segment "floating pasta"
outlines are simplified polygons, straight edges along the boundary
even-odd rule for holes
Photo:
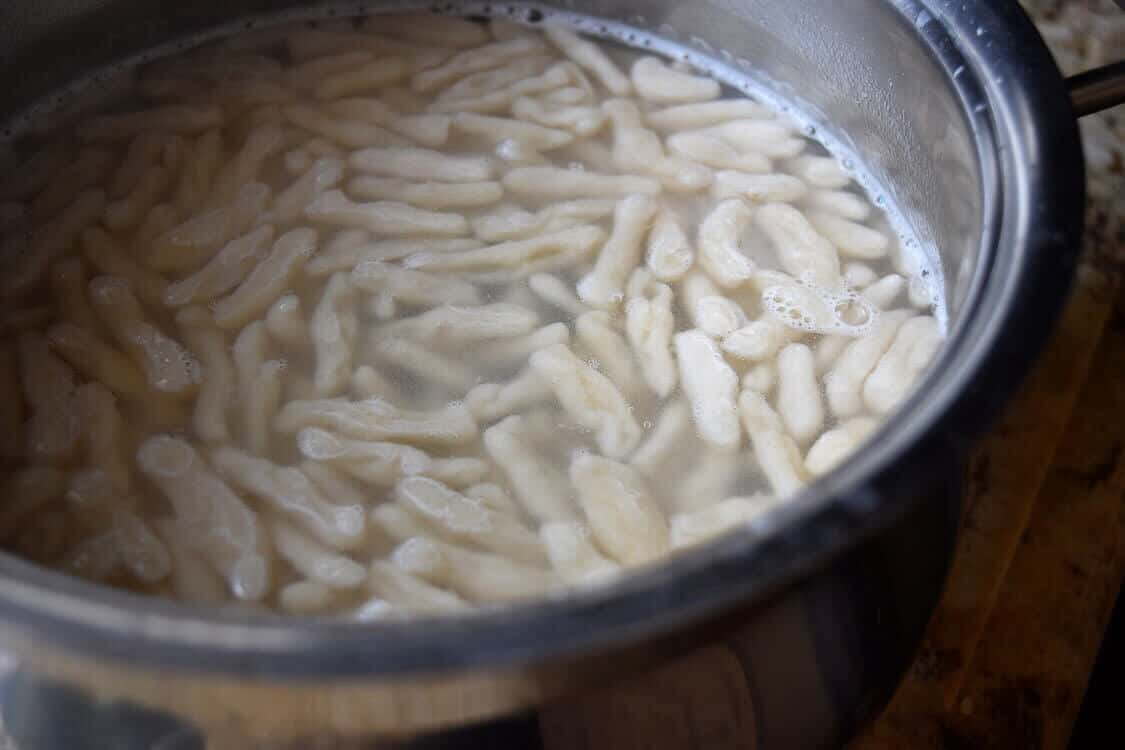
[[[334,400],[291,401],[280,409],[275,425],[282,433],[293,433],[304,427],[319,427],[338,431],[345,435],[363,440],[400,440],[422,444],[455,445],[470,442],[477,434],[477,426],[467,408],[462,404],[453,404],[441,410],[429,412],[400,409],[384,400],[375,398],[357,402]]]
[[[566,345],[555,345],[535,352],[529,359],[530,366],[549,384],[563,408],[580,426],[595,432],[599,450],[607,456],[622,458],[632,452],[640,441],[641,430],[625,398],[611,380],[580,359]]]
[[[378,235],[456,237],[469,234],[469,222],[461,214],[437,212],[421,209],[396,201],[379,201],[372,203],[354,203],[341,191],[333,190],[324,193],[306,207],[305,216],[314,222],[331,226],[366,230]]]
[[[694,330],[675,334],[674,347],[679,366],[680,381],[691,406],[697,430],[702,440],[716,448],[731,450],[737,448],[741,440],[737,413],[734,405],[737,394],[738,378],[734,371],[724,360],[716,343],[702,331]]]

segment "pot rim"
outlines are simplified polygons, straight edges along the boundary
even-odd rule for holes
[[[917,31],[947,74],[975,131],[985,187],[984,226],[974,287],[938,360],[908,402],[884,423],[865,449],[781,508],[748,527],[606,587],[453,618],[372,624],[301,621],[282,616],[210,612],[86,583],[0,553],[0,619],[38,642],[80,651],[111,662],[235,676],[316,680],[443,672],[537,662],[639,641],[749,602],[758,601],[827,563],[838,554],[890,524],[910,507],[909,491],[948,463],[933,457],[959,456],[997,413],[1044,344],[1069,287],[1083,230],[1084,170],[1078,132],[1064,81],[1033,25],[1014,0],[964,5],[946,0],[887,0],[905,17],[918,20]],[[963,65],[976,75],[953,75]],[[1012,267],[1001,274],[1000,258]]]

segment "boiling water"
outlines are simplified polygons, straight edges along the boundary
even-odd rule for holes
[[[27,152],[0,193],[0,235],[5,246],[2,443],[11,500],[0,516],[0,538],[16,552],[89,579],[188,601],[366,618],[441,613],[604,581],[756,518],[844,459],[904,396],[942,338],[941,280],[847,154],[837,160],[796,116],[732,65],[623,26],[539,10],[480,6],[512,18],[478,23],[379,17],[269,25],[186,52],[180,43],[92,79],[16,121],[9,132]],[[537,26],[574,28],[628,45],[600,42],[600,52]],[[725,113],[701,102],[752,97],[773,108],[735,105]],[[173,106],[147,121],[100,116]]]

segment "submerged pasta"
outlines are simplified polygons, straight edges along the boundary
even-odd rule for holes
[[[295,614],[367,620],[441,614],[604,582],[754,520],[848,457],[907,396],[943,341],[919,269],[842,165],[785,119],[687,66],[604,44],[550,23],[545,30],[416,15],[281,30],[252,55],[220,42],[141,69],[134,100],[50,133],[0,185],[1,278],[0,379],[5,506],[0,513],[0,544],[19,554],[94,581],[197,604],[252,606]]]

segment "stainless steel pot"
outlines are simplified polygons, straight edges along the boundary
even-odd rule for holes
[[[0,554],[0,647],[8,677],[0,699],[7,726],[28,748],[199,747],[205,734],[213,747],[374,736],[387,745],[413,743],[410,737],[527,708],[560,693],[589,686],[656,662],[708,639],[726,638],[742,656],[762,718],[758,739],[764,748],[835,745],[876,709],[904,668],[938,593],[957,523],[957,481],[965,451],[1032,363],[1062,303],[1080,246],[1084,189],[1083,164],[1069,91],[1040,39],[1014,0],[968,3],[945,0],[849,0],[845,2],[773,0],[567,0],[556,5],[709,46],[752,62],[754,73],[813,114],[818,129],[850,144],[906,215],[923,242],[939,250],[952,320],[950,341],[917,393],[856,458],[759,524],[611,588],[461,619],[378,625],[312,624],[273,618],[206,613],[96,588]],[[302,4],[296,0],[201,0],[159,5],[137,0],[7,0],[0,9],[0,112],[13,112],[91,68],[223,23]],[[1122,95],[1106,78],[1077,90],[1078,111],[1090,111]],[[444,3],[440,9],[531,14],[531,5]],[[348,14],[419,4],[351,2],[334,10]]]

